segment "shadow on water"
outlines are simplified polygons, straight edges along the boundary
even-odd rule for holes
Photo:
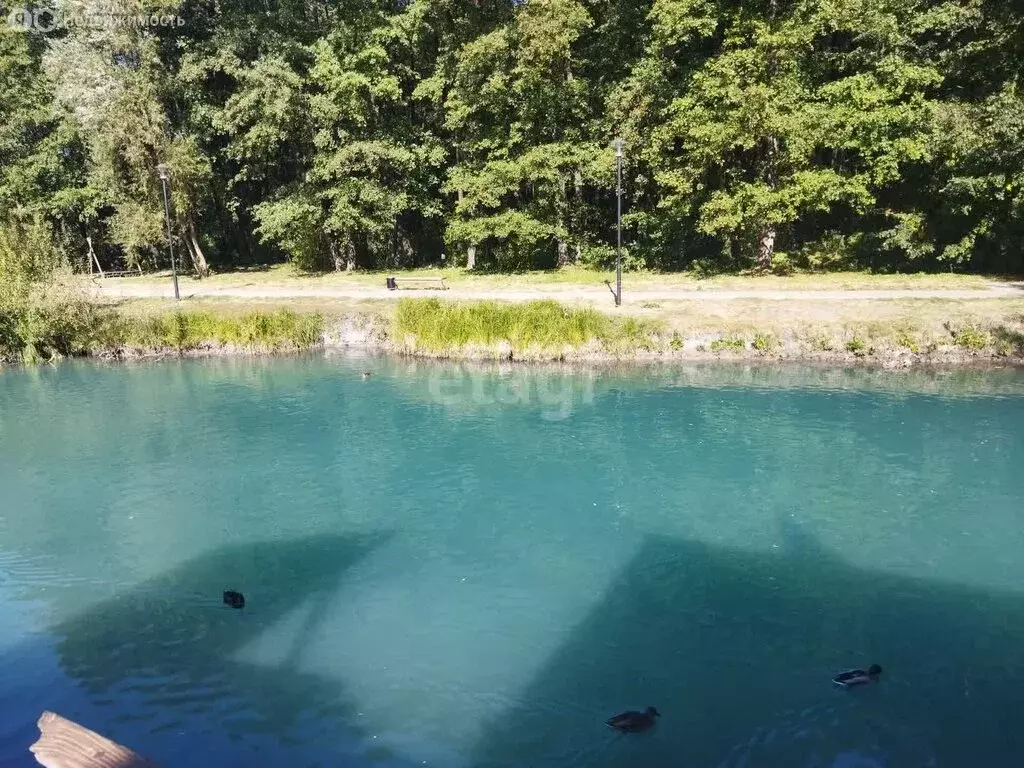
[[[783,526],[784,543],[766,554],[659,536],[649,537],[596,607],[525,687],[518,707],[487,726],[475,749],[474,766],[544,765],[629,766],[855,766],[1010,765],[1024,749],[1024,734],[1016,720],[1023,682],[1024,594],[980,590],[858,568],[829,552],[797,525]],[[618,737],[603,727],[604,718],[624,709],[641,709],[654,704],[663,715],[655,731],[639,736]],[[876,662],[887,670],[880,685],[856,691],[838,691],[830,682],[838,670]]]
[[[542,658],[513,708],[485,726],[468,763],[474,766],[809,766],[910,766],[1011,765],[1024,748],[1024,734],[1016,724],[1023,674],[1024,595],[915,578],[850,564],[857,556],[832,553],[798,524],[785,521],[777,550],[749,551],[650,534],[588,615],[550,657]],[[388,537],[319,536],[290,541],[236,545],[213,550],[50,629],[61,668],[87,692],[87,706],[53,707],[169,766],[199,764],[400,765],[393,755],[367,754],[355,703],[342,682],[302,665],[305,645],[348,572]],[[606,717],[623,709],[656,706],[664,716],[653,733],[618,738],[601,725]],[[833,690],[829,680],[838,669],[877,662],[887,670],[880,685],[855,692]],[[223,587],[244,590],[248,608],[235,612],[219,603]],[[273,638],[273,662],[250,660],[251,643]]]
[[[232,741],[227,757],[249,765],[274,765],[280,759],[268,754],[248,754],[260,737],[271,736],[276,744],[296,746],[294,734],[319,729],[329,747],[324,754],[337,757],[339,744],[356,745],[363,737],[352,726],[359,720],[341,682],[301,667],[302,654],[348,570],[387,540],[389,534],[370,536],[318,536],[289,541],[242,544],[214,549],[50,629],[60,667],[87,691],[87,712],[65,709],[61,712],[168,765],[181,764],[204,754],[204,743]],[[273,661],[249,661],[247,649],[269,636],[273,638]],[[222,589],[237,588],[246,594],[247,608],[234,611],[221,603]],[[163,731],[186,735],[179,746],[155,736]]]

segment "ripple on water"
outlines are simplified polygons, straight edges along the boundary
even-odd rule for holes
[[[3,377],[19,415],[0,414],[0,762],[30,737],[41,707],[68,707],[174,766],[215,758],[224,764],[478,767],[781,766],[927,765],[936,743],[959,765],[979,740],[988,765],[1010,764],[1024,749],[1024,735],[1007,714],[1024,678],[1016,640],[1024,629],[1021,513],[1024,412],[1017,397],[957,397],[808,387],[801,377],[738,376],[759,386],[741,387],[721,368],[707,381],[688,370],[600,376],[561,422],[563,398],[475,402],[472,393],[442,407],[427,378],[437,367],[377,364],[371,387],[343,359],[60,369],[60,390],[41,377]],[[830,670],[876,658],[898,672],[871,696],[842,697],[829,686]],[[603,721],[616,711],[652,704],[663,712],[661,726],[643,739],[609,739]],[[251,605],[236,613],[219,604],[222,589],[242,589]],[[365,531],[381,531],[383,544],[365,545]]]

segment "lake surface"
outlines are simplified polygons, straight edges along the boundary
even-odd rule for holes
[[[1019,708],[1024,689],[1024,374],[886,375],[817,370],[713,367],[610,372],[466,367],[339,357],[85,365],[0,372],[0,766],[28,766],[38,713],[53,708],[168,766],[429,766],[513,768],[559,766],[908,767],[1018,764],[1024,747]],[[663,714],[655,731],[620,738],[602,725],[611,714],[652,704]],[[829,682],[837,671],[874,662],[886,669],[878,685],[842,692]],[[244,611],[221,605],[224,588],[245,592]]]

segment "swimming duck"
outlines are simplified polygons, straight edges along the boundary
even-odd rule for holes
[[[660,713],[653,707],[648,707],[645,712],[635,711],[627,711],[619,714],[607,720],[606,725],[623,733],[636,733],[645,731],[654,726],[656,717],[660,717]]]
[[[372,376],[372,372],[362,372],[361,376],[364,380],[368,379]]]
[[[239,592],[231,590],[227,590],[223,592],[223,603],[237,610],[245,607],[245,599],[243,594]]]
[[[882,672],[882,668],[876,664],[872,664],[867,671],[860,669],[849,670],[836,675],[833,679],[833,683],[839,687],[848,688],[856,687],[877,681]]]

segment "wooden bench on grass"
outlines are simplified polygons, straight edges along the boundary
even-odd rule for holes
[[[386,285],[389,290],[397,290],[404,285],[411,288],[428,287],[434,287],[439,290],[448,290],[449,288],[445,283],[445,277],[402,277],[392,276],[387,278]]]

